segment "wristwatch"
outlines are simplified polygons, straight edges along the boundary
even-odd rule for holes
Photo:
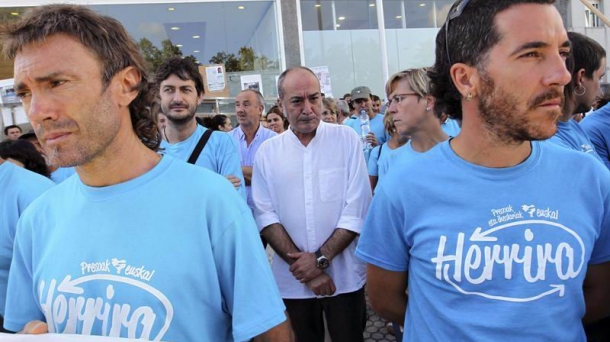
[[[317,262],[317,266],[318,268],[323,270],[328,268],[330,265],[330,261],[327,257],[322,254],[320,250],[316,251],[315,254]]]

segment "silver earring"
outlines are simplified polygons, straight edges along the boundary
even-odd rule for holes
[[[583,96],[586,92],[586,88],[584,86],[580,85],[579,85],[574,88],[574,94],[577,96]]]

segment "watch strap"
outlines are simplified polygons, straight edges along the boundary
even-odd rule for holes
[[[315,253],[316,259],[318,259],[323,256],[323,255],[320,249],[318,249]]]

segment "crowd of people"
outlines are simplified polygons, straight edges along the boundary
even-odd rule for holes
[[[8,139],[0,143],[0,309],[2,331],[31,334],[62,333],[179,341],[226,341],[323,342],[327,333],[333,342],[364,342],[367,295],[373,309],[393,325],[395,335],[404,341],[609,341],[610,331],[610,108],[599,84],[606,68],[606,52],[597,42],[581,34],[566,31],[553,0],[457,0],[437,36],[434,65],[397,72],[385,83],[385,104],[365,86],[357,86],[339,100],[324,97],[315,73],[304,66],[289,67],[278,78],[278,102],[267,111],[263,94],[248,88],[235,96],[235,123],[225,114],[201,119],[195,115],[204,97],[203,78],[192,60],[170,57],[150,76],[136,44],[118,21],[78,5],[40,5],[0,28],[4,55],[15,62],[15,88],[34,131],[23,134],[17,125],[4,128]],[[265,250],[274,251],[271,262]]]

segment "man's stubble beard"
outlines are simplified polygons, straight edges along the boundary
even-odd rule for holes
[[[561,111],[555,111],[548,114],[554,117],[553,123],[554,128],[550,131],[543,131],[531,123],[528,112],[535,109],[539,105],[545,101],[559,97],[563,100],[563,93],[554,88],[535,98],[528,103],[525,112],[520,111],[518,107],[519,98],[508,92],[495,86],[495,82],[484,71],[481,75],[481,91],[479,96],[478,111],[488,133],[495,140],[503,144],[512,145],[518,145],[525,141],[544,140],[553,136],[556,131],[557,125],[557,121],[561,114]]]

